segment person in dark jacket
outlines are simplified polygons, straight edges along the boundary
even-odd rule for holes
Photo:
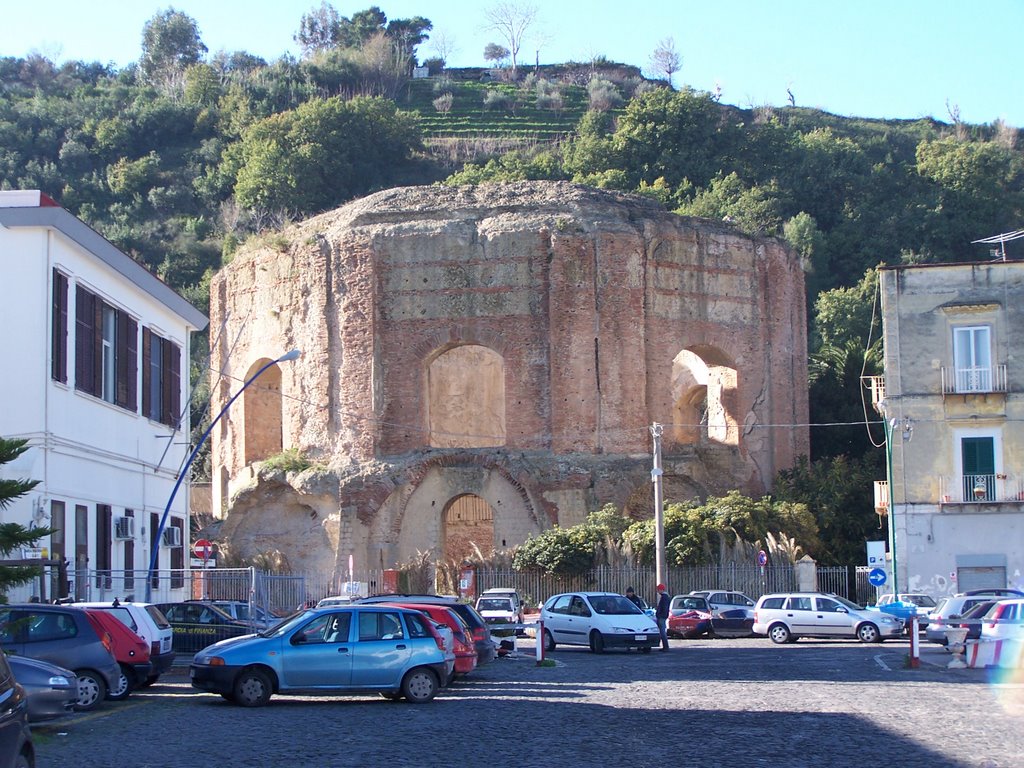
[[[631,602],[637,606],[640,610],[644,610],[646,606],[642,599],[636,595],[633,586],[628,586],[625,592],[625,597]]]
[[[667,621],[669,614],[670,599],[667,593],[665,584],[657,584],[657,599],[655,615],[661,638],[662,646],[661,650],[666,652],[669,648],[667,630]]]

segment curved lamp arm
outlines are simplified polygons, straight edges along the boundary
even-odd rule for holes
[[[232,396],[200,437],[179,474],[163,512],[153,541],[150,562],[147,574],[146,589],[146,602],[152,602],[152,587],[153,575],[156,569],[162,535],[165,528],[173,501],[182,482],[187,475],[192,464],[214,427],[226,413],[235,400],[264,372],[278,363],[297,359],[301,354],[300,350],[294,349],[263,366],[244,383],[237,393]]]

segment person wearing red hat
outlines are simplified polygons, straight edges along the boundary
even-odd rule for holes
[[[658,594],[655,615],[661,638],[662,647],[661,650],[665,651],[669,650],[669,645],[667,633],[667,621],[669,614],[670,599],[668,595],[664,584],[658,583],[657,588]]]

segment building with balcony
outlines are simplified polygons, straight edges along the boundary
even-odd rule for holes
[[[178,495],[170,509],[163,534],[157,539],[158,525],[189,449],[188,377],[191,334],[206,327],[206,317],[149,271],[40,191],[0,191],[0,299],[6,330],[0,341],[4,375],[0,377],[0,436],[28,440],[28,450],[15,461],[0,466],[0,479],[32,479],[40,484],[0,512],[0,522],[53,528],[53,534],[40,540],[39,552],[23,553],[67,563],[68,580],[55,569],[52,582],[30,585],[47,594],[11,592],[11,600],[72,596],[97,599],[141,595],[153,552],[157,569],[179,573],[160,582],[161,596],[183,588],[179,569],[187,568],[185,553],[188,542],[188,492]]]
[[[875,510],[888,520],[891,563],[894,559],[897,590],[941,595],[982,587],[1024,587],[1024,261],[1003,261],[888,267],[879,271],[884,343],[884,377],[870,377],[865,383],[876,411],[884,420],[889,479],[875,483]]]

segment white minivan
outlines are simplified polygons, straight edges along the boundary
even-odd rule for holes
[[[588,646],[593,653],[601,653],[607,648],[636,648],[647,654],[654,647],[661,645],[661,638],[655,619],[646,614],[622,594],[601,592],[560,593],[548,599],[541,611],[543,626],[543,642],[545,651],[552,651],[558,643]]]

